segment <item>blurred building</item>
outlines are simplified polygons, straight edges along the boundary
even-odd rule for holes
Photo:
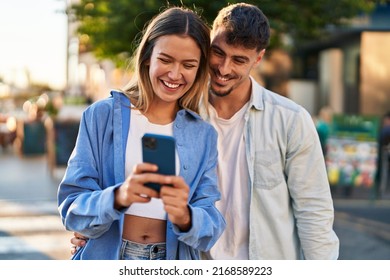
[[[78,25],[74,15],[68,11],[68,32],[67,63],[67,95],[80,96],[84,96],[93,101],[106,97],[111,89],[115,89],[123,87],[126,83],[129,75],[123,71],[115,67],[114,63],[108,60],[101,61],[96,59],[92,53],[88,45],[89,37],[85,34],[78,34],[77,31]],[[80,2],[79,0],[65,0],[67,4],[67,7]],[[93,5],[92,1],[86,5]]]
[[[390,85],[388,81],[390,76],[390,57],[388,53],[390,46],[390,4],[377,5],[372,14],[359,16],[352,22],[352,26],[335,30],[327,40],[312,43],[299,50],[294,58],[294,65],[296,69],[295,78],[290,95],[299,102],[303,102],[311,113],[315,114],[324,106],[331,106],[335,113],[371,115],[381,116],[390,110]]]

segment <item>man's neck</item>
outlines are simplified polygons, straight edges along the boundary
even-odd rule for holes
[[[229,119],[233,116],[250,100],[251,94],[251,82],[249,88],[245,90],[239,88],[235,89],[232,93],[227,96],[221,97],[210,93],[209,97],[209,101],[216,111],[219,117],[225,119]]]

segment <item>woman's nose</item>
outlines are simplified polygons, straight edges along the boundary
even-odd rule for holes
[[[172,67],[168,73],[168,77],[173,80],[177,80],[181,78],[181,74],[180,67],[178,66],[172,66]]]

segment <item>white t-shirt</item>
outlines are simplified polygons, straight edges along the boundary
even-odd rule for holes
[[[218,133],[218,165],[219,187],[222,196],[220,201],[217,201],[216,206],[225,218],[226,222],[226,229],[207,255],[207,258],[216,259],[249,259],[249,202],[250,192],[248,184],[248,168],[245,155],[245,148],[244,129],[245,121],[244,117],[248,104],[242,107],[232,118],[226,120],[218,117],[214,108],[210,105],[210,121]],[[222,148],[224,152],[221,154]]]
[[[173,122],[166,125],[161,125],[150,123],[149,121],[140,111],[132,109],[131,111],[130,126],[127,142],[125,164],[125,177],[129,176],[133,172],[133,167],[137,164],[142,163],[142,136],[146,133],[152,133],[173,136]],[[134,203],[129,207],[125,213],[128,214],[156,219],[165,220],[167,219],[163,204],[161,199],[152,198],[150,202],[146,203]],[[179,166],[177,153],[176,156],[176,174],[178,174]]]

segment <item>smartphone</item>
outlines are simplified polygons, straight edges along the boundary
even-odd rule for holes
[[[176,156],[175,143],[175,138],[171,136],[155,134],[147,133],[142,137],[142,150],[143,162],[152,163],[157,165],[158,169],[156,173],[166,175],[175,175],[176,173],[175,160]],[[144,185],[149,187],[159,192],[162,185],[155,183],[151,182]]]

